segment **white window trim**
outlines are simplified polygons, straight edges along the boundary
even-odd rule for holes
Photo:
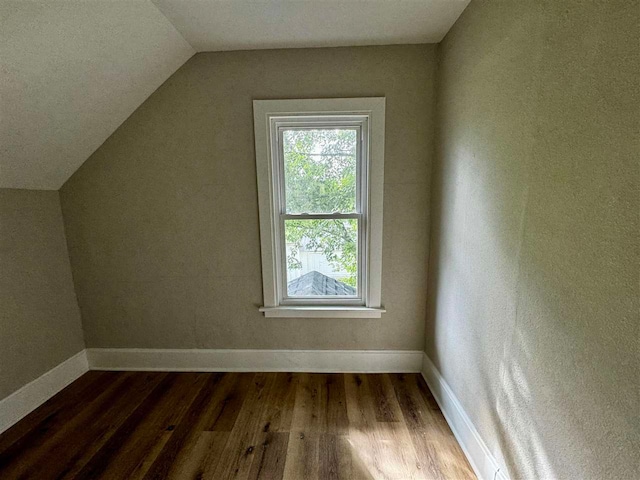
[[[260,310],[268,317],[364,318],[379,318],[385,311],[381,306],[382,241],[384,164],[385,102],[383,97],[364,98],[275,100],[253,100],[257,176],[260,222],[264,305]],[[276,242],[277,233],[273,227],[280,221],[280,212],[276,211],[274,196],[278,194],[274,185],[274,161],[277,157],[276,148],[271,139],[271,125],[275,118],[286,116],[356,116],[366,118],[367,132],[362,136],[369,141],[361,147],[368,150],[368,193],[366,232],[367,244],[364,248],[367,277],[363,279],[363,295],[364,305],[350,305],[342,300],[340,305],[296,304],[280,304],[278,285],[278,246]]]

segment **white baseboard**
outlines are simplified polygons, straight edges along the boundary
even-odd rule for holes
[[[498,463],[466,413],[461,404],[445,380],[426,354],[423,354],[422,374],[455,436],[462,448],[477,476],[481,480],[509,480],[506,471]]]
[[[4,399],[0,400],[0,434],[6,430],[89,370],[86,351],[82,350],[36,379],[25,385]]]
[[[296,372],[358,372],[365,373],[400,372],[404,373],[421,371],[423,351],[396,351],[306,350],[268,350],[212,349],[127,349],[89,348],[87,351],[90,367],[94,370],[188,371],[234,371],[267,372],[289,371]]]

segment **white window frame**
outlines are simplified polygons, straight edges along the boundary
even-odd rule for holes
[[[264,305],[260,310],[268,317],[379,318],[385,311],[381,306],[382,236],[383,206],[385,107],[385,99],[381,97],[363,98],[275,100],[257,100],[253,101],[258,194],[260,222]],[[356,129],[359,133],[356,214],[292,215],[284,212],[284,183],[281,164],[282,129],[299,126],[304,128],[342,126]],[[283,235],[285,218],[317,219],[324,218],[359,218],[358,247],[358,297],[288,297],[286,290],[286,256]]]

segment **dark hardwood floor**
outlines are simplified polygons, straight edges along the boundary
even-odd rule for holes
[[[475,477],[423,379],[417,374],[192,373],[101,372],[94,371],[86,374],[0,436],[0,478],[5,479],[222,479],[409,479],[470,479]]]

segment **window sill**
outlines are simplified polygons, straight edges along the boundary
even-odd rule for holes
[[[382,314],[387,311],[383,308],[379,308],[340,306],[281,306],[279,307],[260,307],[258,310],[264,313],[265,317],[272,318],[289,318],[293,317],[298,318],[380,318]]]

